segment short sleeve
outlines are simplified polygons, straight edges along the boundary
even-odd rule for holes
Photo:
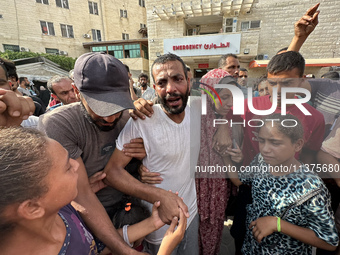
[[[338,245],[339,240],[334,220],[334,218],[330,203],[330,194],[323,185],[321,193],[314,197],[304,204],[302,209],[305,213],[306,217],[308,217],[308,228],[314,231],[317,237],[334,246]]]
[[[142,137],[140,133],[140,128],[138,128],[138,122],[144,120],[134,120],[131,118],[130,118],[121,132],[118,137],[116,141],[116,148],[121,151],[123,150],[124,143],[125,144],[130,143],[131,139],[136,139],[134,138]]]
[[[70,123],[66,117],[61,114],[56,115],[52,112],[43,115],[39,117],[38,129],[46,134],[50,138],[55,140],[58,142],[69,152],[70,158],[75,159],[79,158],[83,151],[79,148],[78,143],[78,139],[77,134],[79,133],[74,130],[74,123]]]

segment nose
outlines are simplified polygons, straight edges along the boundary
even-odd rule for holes
[[[75,99],[76,97],[75,93],[72,89],[72,91],[70,91],[70,98]]]
[[[166,88],[166,93],[169,94],[174,93],[176,90],[176,86],[174,82],[170,81],[168,81]]]
[[[103,121],[104,120],[109,123],[112,123],[113,122],[119,117],[120,113],[112,115],[111,116],[103,117]]]
[[[269,153],[270,151],[270,147],[268,143],[266,142],[265,141],[262,145],[262,152],[265,153]]]

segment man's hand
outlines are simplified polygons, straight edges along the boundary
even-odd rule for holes
[[[166,224],[170,224],[173,219],[175,216],[180,217],[179,213],[178,208],[182,209],[184,213],[184,216],[188,218],[189,216],[188,208],[181,198],[177,195],[171,192],[163,190],[160,190],[160,198],[161,196],[160,206],[158,209],[159,215],[162,221],[166,223]]]
[[[136,159],[142,160],[146,155],[145,147],[144,146],[143,139],[141,138],[135,138],[137,139],[132,139],[129,144],[124,144],[124,147],[122,151],[123,151],[126,156],[131,157],[138,158]]]
[[[318,23],[318,16],[320,12],[320,11],[317,10],[320,4],[321,3],[319,3],[307,10],[307,12],[295,23],[294,27],[295,27],[294,31],[296,36],[299,37],[308,37],[309,34],[313,32]]]
[[[187,224],[187,220],[182,210],[179,207],[179,212],[180,218],[179,225],[178,222],[178,217],[173,218],[169,227],[165,234],[163,239],[159,250],[158,255],[170,255],[175,248],[180,243],[184,236]],[[176,230],[175,229],[178,223],[178,226]]]
[[[250,229],[252,229],[252,232],[255,239],[260,243],[263,238],[277,231],[277,218],[273,216],[265,216],[267,217],[262,217],[257,219],[257,220],[251,222],[249,226]]]
[[[0,126],[19,126],[23,120],[27,119],[34,112],[35,108],[33,100],[29,97],[17,96],[15,92],[8,90],[0,89]]]
[[[140,177],[141,182],[144,183],[152,185],[156,184],[160,184],[163,180],[164,179],[160,177],[160,173],[154,172],[149,172],[151,171],[142,164],[139,168],[138,170]]]
[[[318,16],[320,12],[320,11],[317,10],[320,4],[319,3],[314,6],[307,10],[307,11],[294,25],[294,32],[295,34],[289,46],[287,51],[294,51],[299,52],[300,49],[307,38],[314,30],[318,23]]]
[[[89,177],[89,183],[92,191],[95,193],[104,188],[108,186],[103,182],[103,180],[106,176],[106,172],[105,174],[104,171],[100,171]]]
[[[153,109],[152,108],[153,102],[149,101],[151,100],[146,100],[142,98],[137,99],[139,100],[134,101],[135,110],[129,110],[129,113],[131,117],[135,120],[139,118],[141,119],[145,119],[145,116],[151,117],[153,113]]]

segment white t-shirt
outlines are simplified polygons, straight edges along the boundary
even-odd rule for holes
[[[134,138],[141,137],[143,138],[147,156],[144,158],[143,163],[151,172],[158,172],[163,179],[162,183],[155,186],[157,187],[174,192],[178,191],[180,196],[188,207],[190,215],[187,224],[188,227],[192,220],[197,213],[197,204],[194,171],[198,159],[200,144],[200,116],[201,112],[200,103],[200,98],[190,99],[185,110],[185,116],[182,122],[178,124],[171,120],[162,109],[160,105],[153,106],[154,113],[151,118],[147,118],[144,120],[139,119],[135,121],[130,119],[121,132],[117,140],[116,148],[122,150],[124,144]],[[147,236],[146,241],[155,244],[160,244],[168,226],[165,226]],[[152,204],[148,203],[147,204],[151,212]]]
[[[33,116],[29,116],[29,118],[25,120],[22,121],[21,126],[25,128],[30,128],[37,129],[39,120],[39,117],[35,116],[31,115]]]

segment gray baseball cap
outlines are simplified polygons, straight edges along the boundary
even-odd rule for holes
[[[135,109],[129,91],[129,80],[127,70],[121,61],[111,55],[101,52],[91,52],[81,55],[76,61],[74,69],[74,83],[86,101],[88,105],[94,113],[102,117],[107,117],[127,109]]]

